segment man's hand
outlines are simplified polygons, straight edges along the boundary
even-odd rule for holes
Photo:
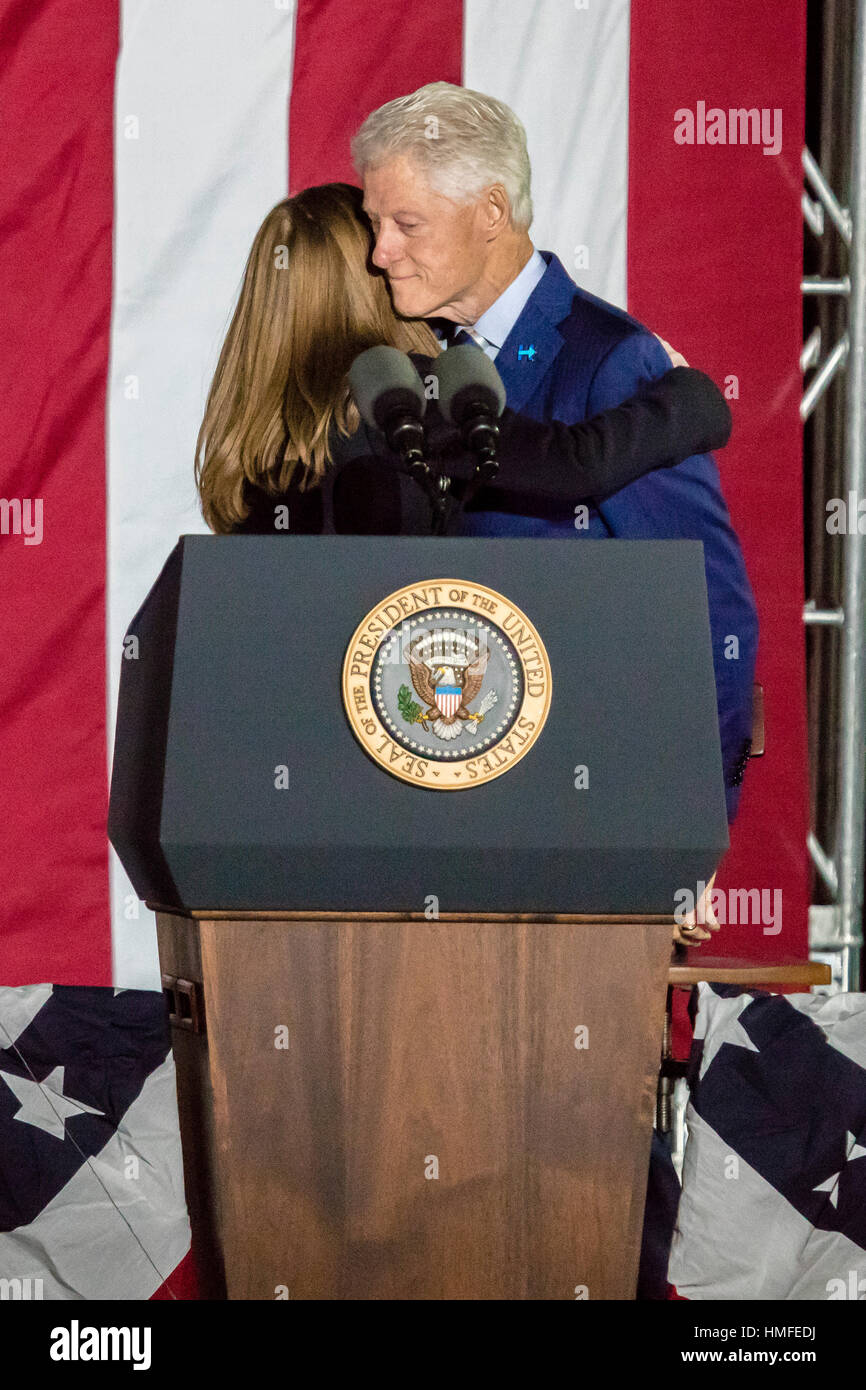
[[[663,347],[671,360],[672,365],[685,367],[689,365],[683,355],[674,348],[657,334],[654,334]]]
[[[710,939],[711,932],[720,930],[720,925],[713,912],[710,901],[716,874],[714,873],[708,883],[701,900],[704,922],[697,922],[699,904],[694,911],[685,915],[683,923],[675,923],[673,934],[673,942],[688,946],[699,945],[702,941]],[[710,931],[704,930],[704,926],[709,927]]]

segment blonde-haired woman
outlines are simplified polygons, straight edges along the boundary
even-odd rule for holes
[[[361,423],[346,377],[356,355],[382,342],[410,353],[422,378],[441,348],[428,323],[399,317],[393,309],[384,275],[371,265],[372,234],[362,210],[362,190],[338,182],[309,188],[277,204],[261,223],[249,255],[238,301],[216,368],[196,446],[195,472],[205,522],[217,533],[285,529],[275,518],[288,507],[289,533],[377,530],[381,533],[429,531],[429,501],[413,481],[401,476],[398,504],[366,509],[334,504],[342,482],[344,497],[358,499],[357,485],[376,487],[375,478],[399,467],[380,434]],[[703,373],[678,366],[621,405],[579,425],[542,424],[506,409],[501,419],[500,474],[484,492],[518,493],[527,511],[609,495],[653,468],[674,465],[692,454],[722,447],[730,436],[730,412],[720,392]],[[431,401],[427,408],[436,438],[447,454],[448,432]],[[344,485],[354,476],[355,493]],[[373,459],[380,472],[365,466]]]

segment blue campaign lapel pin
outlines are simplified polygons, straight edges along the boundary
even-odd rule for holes
[[[535,346],[531,344],[527,349],[521,346],[518,347],[518,360],[525,358],[531,360],[534,358],[536,351]]]

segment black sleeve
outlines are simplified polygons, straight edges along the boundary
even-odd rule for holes
[[[555,421],[543,424],[506,409],[501,418],[500,466],[494,486],[510,491],[531,490],[533,494],[555,500],[577,501],[608,496],[655,468],[674,466],[688,457],[723,447],[731,437],[731,414],[724,397],[708,376],[694,368],[674,367],[658,380],[646,384],[626,402],[572,426]]]
[[[674,367],[658,380],[644,384],[629,400],[581,423],[540,422],[506,408],[500,420],[499,472],[484,488],[550,503],[602,500],[655,468],[673,466],[692,455],[723,447],[731,436],[731,414],[725,399],[710,378],[697,369]],[[400,485],[410,496],[398,499],[392,471],[403,467],[379,431],[364,426],[347,438],[333,434],[330,484],[334,487],[335,530],[378,534],[406,531],[406,500],[429,511],[420,489],[408,480]],[[236,531],[274,534],[276,505],[290,505],[290,533],[323,531],[321,488],[274,497],[252,487],[246,494],[252,505],[249,517]],[[434,399],[427,402],[426,421],[430,460],[436,470],[457,479],[471,480],[476,465],[456,430],[445,421]],[[429,366],[429,359],[412,354],[421,375]],[[416,529],[427,530],[423,517]]]
[[[506,408],[500,419],[499,471],[489,485],[515,495],[527,494],[547,502],[573,502],[607,497],[655,468],[673,466],[692,455],[723,447],[731,436],[731,414],[724,397],[708,376],[696,369],[676,367],[657,380],[643,385],[630,399],[581,423],[540,422]],[[439,471],[456,478],[471,478],[474,472],[474,459],[468,454],[453,427],[444,420],[434,400],[427,405],[427,432],[431,457],[437,460]]]
[[[506,407],[500,420],[499,472],[488,486],[514,495],[529,495],[548,504],[605,498],[654,469],[676,465],[692,455],[724,447],[731,435],[731,412],[721,392],[707,375],[695,368],[674,367],[657,380],[646,383],[625,402],[581,423],[540,422]],[[465,448],[456,430],[443,417],[434,398],[427,402],[425,422],[430,460],[437,471],[458,479],[472,479],[476,462]],[[370,451],[400,467],[380,431],[368,430],[367,443]],[[429,359],[413,353],[420,375],[429,369]]]

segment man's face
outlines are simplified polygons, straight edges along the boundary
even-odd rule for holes
[[[429,187],[424,177],[405,156],[400,155],[375,169],[367,169],[364,180],[364,205],[376,238],[372,262],[387,274],[396,312],[407,317],[425,317],[436,314],[459,321],[473,322],[476,317],[473,292],[482,280],[490,249],[484,221],[485,198],[466,204],[457,204]]]

